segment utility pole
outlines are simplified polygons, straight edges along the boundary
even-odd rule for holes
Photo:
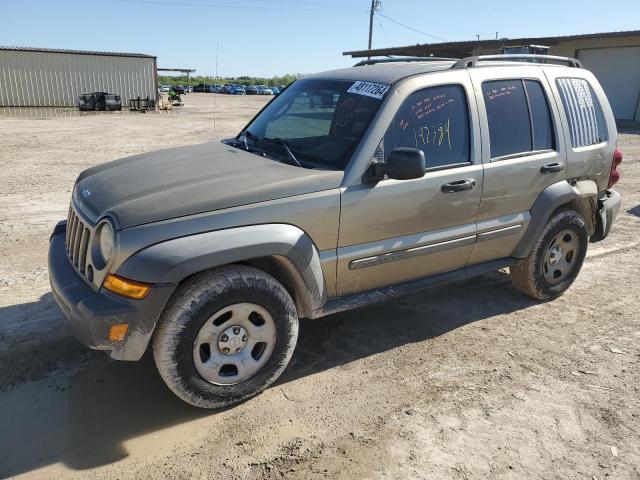
[[[380,6],[380,0],[372,0],[371,2],[370,17],[369,31],[368,44],[368,50],[371,50],[372,46],[372,38],[373,20],[375,11],[379,10]],[[370,55],[368,58],[371,59]]]

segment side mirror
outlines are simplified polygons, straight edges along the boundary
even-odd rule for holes
[[[426,169],[424,153],[421,149],[409,148],[402,147],[392,151],[388,157],[384,165],[384,171],[390,179],[404,180],[420,178],[424,176]]]

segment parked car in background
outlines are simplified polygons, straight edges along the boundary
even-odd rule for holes
[[[246,87],[246,94],[249,95],[257,95],[259,94],[258,89],[259,88],[253,85],[251,85]]]
[[[181,95],[186,93],[185,87],[184,87],[181,85],[172,85],[169,89]]]
[[[212,84],[201,83],[191,88],[193,92],[208,93],[219,93],[218,86],[220,85]]]
[[[259,95],[273,95],[273,91],[268,87],[264,85],[260,85],[257,87]]]
[[[238,85],[232,85],[230,89],[229,90],[229,94],[236,95],[246,95],[246,90],[244,86]]]
[[[160,85],[159,90],[161,92],[165,93],[170,91],[171,89],[171,85]]]
[[[268,88],[270,88],[274,95],[278,95],[280,92],[279,88],[275,86],[272,86]]]

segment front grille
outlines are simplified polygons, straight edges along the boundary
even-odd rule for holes
[[[82,276],[87,276],[87,258],[89,251],[89,244],[92,231],[90,225],[85,222],[71,205],[69,212],[67,223],[66,238],[66,249],[68,257],[71,263]]]

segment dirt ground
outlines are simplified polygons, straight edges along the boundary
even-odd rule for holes
[[[623,195],[623,208],[610,238],[593,246],[577,282],[562,298],[546,303],[531,301],[513,289],[506,274],[500,272],[365,309],[301,323],[299,344],[290,366],[276,386],[244,404],[222,411],[202,411],[183,404],[162,384],[150,358],[134,364],[112,362],[102,354],[86,350],[72,336],[50,294],[46,267],[47,239],[56,221],[65,217],[74,180],[81,170],[122,156],[213,139],[213,103],[215,97],[217,138],[236,133],[268,98],[192,94],[185,97],[185,106],[168,113],[75,114],[64,111],[0,111],[0,477],[48,478],[297,479],[466,479],[489,478],[512,479],[640,479],[640,192],[640,134],[629,131],[618,138],[626,157],[619,189]]]

